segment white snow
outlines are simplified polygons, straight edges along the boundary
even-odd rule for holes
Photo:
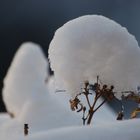
[[[60,140],[64,139],[71,140],[79,140],[77,139],[84,140],[92,140],[90,139],[99,140],[106,140],[104,139],[111,140],[139,140],[140,136],[139,131],[139,127],[140,119],[127,120],[123,121],[113,122],[109,122],[105,124],[99,124],[101,125],[96,124],[89,126],[74,126],[68,127],[70,126],[59,128],[60,129],[55,129],[40,131],[33,133],[32,133],[30,128],[29,130],[29,136],[26,137],[23,135],[22,124],[18,123],[14,120],[10,121],[6,119],[5,120],[6,123],[7,121],[7,125],[0,125],[0,138],[3,140],[26,140],[24,139],[29,140]]]
[[[30,42],[31,43],[26,43],[22,44],[18,50],[10,67],[7,75],[4,81],[4,87],[3,91],[4,99],[8,111],[14,113],[15,117],[14,120],[7,115],[0,115],[0,135],[3,140],[11,139],[12,140],[20,139],[24,138],[23,131],[24,124],[27,123],[29,124],[29,130],[30,136],[40,132],[45,131],[50,131],[57,128],[73,126],[82,125],[81,115],[73,112],[70,110],[69,101],[70,97],[64,93],[55,93],[55,84],[54,77],[49,77],[47,69],[47,60],[41,50],[39,46],[35,44]],[[113,112],[109,108],[106,104],[96,115],[96,121],[94,121],[99,124],[104,122],[104,119],[106,120],[106,123],[115,119]],[[104,118],[103,118],[101,114],[106,114]],[[48,82],[45,81],[46,77],[48,80]]]
[[[28,137],[27,136],[27,140],[65,140],[139,140],[140,136],[139,131],[139,127],[140,119],[136,119],[134,120],[124,121],[112,123],[112,122],[108,124],[104,125],[98,125],[82,127],[70,127],[58,129],[53,130],[46,132],[37,133]]]
[[[64,89],[73,96],[79,93],[82,83],[88,79],[91,83],[95,83],[98,74],[100,79],[104,84],[110,85],[114,85],[117,92],[116,96],[120,99],[121,95],[120,92],[130,90],[135,91],[140,84],[140,49],[136,40],[134,36],[129,33],[126,28],[123,27],[114,21],[105,17],[97,15],[86,15],[88,16],[83,16],[70,21],[65,24],[56,31],[53,39],[50,44],[49,49],[49,56],[51,67],[54,72],[56,81],[56,85],[60,89]]]
[[[17,52],[12,63],[7,75],[4,81],[4,87],[3,91],[4,101],[9,112],[14,113],[15,117],[18,121],[20,124],[28,123],[32,129],[32,132],[55,128],[70,125],[74,125],[81,124],[79,117],[76,117],[76,115],[72,113],[69,107],[69,102],[68,100],[66,105],[66,102],[64,98],[60,101],[58,100],[57,102],[57,97],[53,91],[50,95],[51,90],[52,92],[51,88],[53,88],[53,80],[48,80],[54,78],[49,77],[47,69],[48,67],[48,63],[40,47],[35,44],[31,43],[24,43]],[[64,99],[64,103],[63,104],[59,103]],[[48,81],[48,83],[47,84],[45,80],[47,77]],[[65,105],[66,107],[63,106]]]
[[[48,64],[44,55],[39,45],[29,42],[27,43],[23,43],[20,47],[15,56],[10,67],[4,80],[4,84],[3,93],[4,100],[6,107],[9,112],[15,114],[13,115],[18,116],[23,108],[25,102],[30,101],[33,99],[31,98],[37,99],[46,91],[44,82],[46,77],[48,77],[47,68],[48,70]]]
[[[139,128],[140,119],[136,119],[121,121],[115,121],[115,115],[106,104],[100,108],[100,110],[95,113],[92,124],[89,126],[82,126],[82,115],[71,111],[69,105],[70,93],[74,95],[79,91],[82,83],[86,80],[88,80],[92,83],[94,83],[98,74],[102,82],[115,85],[116,90],[135,90],[139,83],[139,53],[139,48],[137,42],[133,36],[128,33],[126,29],[122,27],[118,24],[111,20],[102,16],[90,15],[78,18],[67,23],[56,32],[54,38],[50,44],[49,53],[52,68],[55,72],[55,76],[50,76],[48,73],[48,62],[44,54],[39,45],[31,42],[22,44],[16,54],[5,78],[4,81],[3,95],[7,110],[15,115],[15,118],[10,118],[8,114],[0,114],[0,139],[5,140],[74,140],[93,140],[113,140],[139,140],[140,136],[139,132]],[[29,135],[25,137],[23,132],[24,132],[24,123],[29,123]],[[59,90],[65,90],[68,92],[56,92],[57,88]]]
[[[11,65],[8,71],[8,73],[4,81],[4,87],[3,91],[4,101],[6,105],[8,111],[15,115],[14,119],[2,117],[2,114],[0,120],[1,124],[0,131],[0,136],[2,136],[3,140],[8,138],[15,139],[19,136],[23,136],[23,127],[25,123],[28,123],[31,130],[31,134],[37,132],[45,130],[67,126],[81,125],[81,121],[79,117],[72,112],[71,111],[68,104],[69,102],[64,100],[69,98],[63,98],[57,96],[51,88],[54,88],[53,81],[53,77],[51,78],[48,74],[47,67],[48,69],[48,63],[40,47],[36,44],[29,42],[31,43],[25,43],[21,46],[17,52]],[[45,80],[47,78],[48,82],[47,84]],[[63,99],[64,103],[62,104]]]
[[[10,116],[4,113],[0,113],[0,124],[2,124],[5,120],[10,119]]]

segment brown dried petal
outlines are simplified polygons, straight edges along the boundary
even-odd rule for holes
[[[74,110],[78,109],[78,105],[80,102],[81,101],[77,98],[73,99],[75,100],[70,100],[70,104],[72,111],[76,111]]]
[[[138,114],[139,112],[140,114],[140,108],[136,108],[136,109],[132,111],[131,115],[131,119],[136,118]]]

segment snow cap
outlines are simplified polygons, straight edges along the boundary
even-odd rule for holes
[[[20,113],[25,103],[26,102],[39,97],[41,93],[43,93],[45,92],[41,90],[45,90],[45,80],[48,76],[47,70],[48,68],[48,64],[45,56],[40,46],[36,44],[31,42],[27,42],[22,44],[16,53],[10,67],[4,80],[3,96],[6,107],[9,112],[14,114],[16,116]]]
[[[55,74],[56,84],[57,88],[64,89],[73,96],[79,93],[82,85],[84,81],[89,80],[90,83],[94,84],[98,75],[100,80],[104,84],[110,85],[114,85],[116,91],[119,92],[115,95],[120,99],[122,94],[121,91],[133,90],[134,92],[140,84],[140,49],[136,40],[134,36],[129,33],[126,28],[122,27],[121,25],[110,19],[103,16],[97,15],[87,15],[75,19],[68,22],[61,27],[56,31],[52,41],[51,42],[49,48],[49,56],[51,67]]]

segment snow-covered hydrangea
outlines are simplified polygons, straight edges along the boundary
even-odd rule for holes
[[[46,86],[45,84],[45,80],[48,76],[48,63],[44,54],[40,46],[34,43],[28,42],[27,43],[23,43],[20,47],[15,56],[10,67],[4,80],[3,96],[4,100],[7,110],[15,116],[18,116],[23,108],[24,104],[27,102],[31,102],[32,99],[37,99],[43,94],[47,91],[45,91]]]
[[[129,33],[126,28],[123,27],[119,24],[114,21],[103,16],[97,15],[87,15],[75,19],[68,22],[61,27],[56,31],[52,41],[51,42],[49,48],[49,56],[51,67],[54,72],[56,81],[56,86],[61,89],[64,89],[73,96],[74,96],[80,92],[81,84],[88,79],[90,83],[94,84],[98,75],[102,83],[109,85],[114,85],[117,92],[119,92],[115,95],[119,98],[122,96],[121,91],[126,91],[131,90],[135,91],[140,84],[140,49],[136,40],[134,36]]]

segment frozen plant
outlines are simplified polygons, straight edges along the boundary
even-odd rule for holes
[[[50,44],[49,51],[49,56],[51,67],[54,72],[56,83],[57,88],[64,89],[68,93],[72,95],[72,98],[70,102],[73,106],[73,101],[79,104],[80,101],[75,98],[81,93],[81,89],[86,81],[91,85],[95,85],[98,76],[103,85],[101,89],[109,87],[110,90],[113,90],[113,97],[121,100],[123,96],[123,98],[128,99],[132,99],[140,104],[139,96],[136,88],[140,85],[140,49],[136,40],[134,36],[129,33],[126,28],[123,27],[119,24],[112,20],[102,16],[96,15],[86,15],[88,16],[83,16],[70,21],[65,24],[56,31],[53,39]],[[122,112],[120,112],[118,119],[122,118]],[[95,91],[95,98],[97,93]],[[136,109],[138,113],[139,109]],[[104,98],[106,99],[107,94]],[[136,110],[135,115],[136,117]]]
[[[71,109],[74,111],[77,110],[77,112],[79,112],[83,111],[83,115],[82,120],[83,120],[83,124],[84,126],[87,121],[87,124],[90,124],[93,116],[96,111],[105,103],[107,102],[105,101],[110,101],[114,98],[114,94],[113,90],[114,88],[113,84],[112,86],[108,88],[107,85],[103,85],[101,88],[101,85],[99,83],[99,78],[97,75],[97,82],[93,85],[91,85],[87,80],[84,84],[84,87],[80,93],[78,94],[77,95],[73,100],[70,100]],[[79,96],[82,96],[80,95],[84,95],[86,99],[88,108],[88,110],[87,112],[87,107],[84,105],[83,104],[79,98]],[[96,105],[98,100],[99,100],[101,96],[102,97],[103,95],[104,99],[100,104]],[[93,103],[91,103],[90,99],[91,97],[88,96],[93,95],[92,98],[94,99],[92,99]],[[93,93],[94,94],[96,95],[94,97]],[[80,110],[79,108],[80,105]],[[121,117],[120,119],[122,119]]]

